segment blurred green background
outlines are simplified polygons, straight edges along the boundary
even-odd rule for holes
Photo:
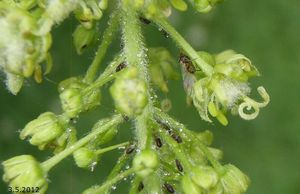
[[[252,81],[252,87],[255,88],[260,85],[264,85],[271,97],[271,102],[268,107],[262,110],[258,118],[253,121],[244,121],[237,117],[231,117],[229,127],[223,127],[218,124],[210,125],[202,121],[194,109],[185,105],[185,98],[181,81],[170,81],[171,90],[167,96],[173,103],[173,108],[170,114],[177,118],[191,128],[196,130],[211,129],[215,135],[215,141],[214,146],[223,150],[225,155],[223,162],[235,164],[251,178],[251,184],[247,194],[300,194],[300,121],[299,117],[300,99],[299,83],[300,79],[300,0],[283,1],[279,0],[268,1],[256,0],[227,0],[211,13],[207,15],[201,15],[192,10],[185,13],[174,12],[171,18],[173,24],[197,50],[205,50],[214,53],[230,48],[242,53],[249,57],[258,68],[263,76]],[[0,84],[0,160],[2,161],[16,155],[25,154],[35,155],[41,161],[46,159],[51,154],[46,151],[41,152],[27,142],[18,139],[18,131],[29,121],[36,117],[41,113],[49,110],[59,113],[60,109],[57,92],[57,83],[66,77],[83,74],[93,57],[93,50],[79,57],[74,53],[71,34],[77,24],[71,19],[55,29],[54,36],[54,44],[52,50],[54,57],[55,66],[52,72],[42,84],[38,85],[29,80],[18,96],[13,96],[6,91],[4,84]],[[104,156],[96,170],[92,172],[76,168],[71,156],[51,171],[49,188],[47,194],[75,194],[96,183],[100,183],[111,169],[119,153],[109,153]],[[102,117],[111,115],[113,111],[106,86],[101,109],[83,115],[76,124],[82,136],[91,127],[96,120]],[[167,46],[174,55],[178,57],[178,51],[170,38],[163,37],[161,33],[157,31],[154,25],[143,27],[145,33],[148,46]],[[132,127],[127,123],[122,129],[115,142],[123,141],[132,135]],[[106,61],[111,59],[113,54],[120,49],[118,38],[111,49]],[[127,193],[126,183],[117,187],[116,193]],[[0,193],[6,193],[8,187],[0,181]],[[104,27],[106,21],[102,21]]]

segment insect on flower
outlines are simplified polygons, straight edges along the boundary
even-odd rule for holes
[[[175,191],[172,185],[171,185],[167,183],[166,183],[163,185],[166,190],[170,193],[175,193]]]
[[[155,140],[156,145],[158,148],[162,147],[162,142],[160,138],[158,137],[156,137]]]
[[[184,66],[186,71],[192,74],[194,74],[196,71],[196,69],[192,63],[191,59],[186,55],[182,53],[180,53],[179,60],[180,64]]]
[[[177,158],[175,161],[177,169],[179,170],[177,171],[183,172],[183,168],[179,160]]]
[[[147,25],[151,23],[151,21],[141,16],[140,15],[139,19],[143,24]]]
[[[121,63],[117,66],[115,71],[118,72],[127,67],[126,63],[124,62]]]

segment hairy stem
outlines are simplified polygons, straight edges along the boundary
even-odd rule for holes
[[[173,39],[178,45],[178,46],[182,48],[185,52],[201,69],[204,73],[208,76],[212,75],[213,71],[213,67],[208,64],[203,60],[189,43],[183,38],[169,22],[164,18],[160,17],[156,17],[155,19],[154,17],[154,22],[156,23],[164,29]]]
[[[101,154],[106,152],[111,151],[115,149],[117,149],[123,147],[124,147],[130,143],[130,142],[127,141],[127,142],[122,143],[111,146],[97,150],[96,153],[97,154]]]
[[[110,44],[111,44],[114,36],[115,35],[118,28],[119,20],[120,17],[119,10],[116,10],[112,15],[108,23],[109,25],[104,32],[101,44],[99,46],[94,59],[92,63],[88,69],[85,76],[84,81],[88,83],[90,83],[93,81],[97,74],[97,72],[102,61]]]
[[[129,169],[124,171],[118,174],[114,177],[111,179],[109,179],[100,186],[94,188],[93,193],[96,194],[103,194],[105,191],[110,189],[110,188],[121,180],[127,177],[135,172],[133,168],[131,168]]]
[[[136,118],[136,136],[138,140],[138,147],[141,149],[145,149],[147,144],[148,125],[147,122],[150,117],[152,104],[150,96],[149,87],[150,89],[149,79],[146,56],[146,50],[144,46],[143,38],[137,12],[129,2],[123,1],[123,17],[122,24],[123,32],[124,50],[124,54],[127,62],[129,66],[136,66],[139,70],[139,74],[140,78],[146,82],[148,90],[148,104],[141,115]]]
[[[42,163],[42,166],[45,172],[47,172],[53,167],[65,158],[84,145],[101,133],[104,132],[109,129],[113,126],[118,124],[122,122],[123,121],[123,117],[119,114],[118,115],[114,115],[114,116],[110,118],[110,120],[101,127],[96,130],[91,132],[91,133],[79,140],[74,144],[63,151],[59,153],[51,158],[47,160]]]
[[[107,180],[111,180],[112,179],[119,174],[122,169],[125,165],[131,156],[131,155],[126,154],[125,152],[122,156],[120,156],[116,164],[111,171],[107,178]],[[107,189],[103,190],[103,194],[109,194],[110,188],[105,188]]]
[[[117,66],[124,60],[124,57],[120,55],[118,55],[107,67],[104,71],[90,86],[86,88],[86,91],[88,91],[96,89],[102,86],[108,82],[114,79],[116,74],[117,74],[116,71]]]

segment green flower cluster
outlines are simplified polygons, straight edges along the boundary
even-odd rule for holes
[[[12,1],[1,1],[0,6],[0,69],[5,72],[7,79],[6,84],[9,91],[14,94],[17,94],[22,87],[24,79],[33,75],[37,82],[41,82],[42,78],[42,69],[39,63],[46,62],[46,66],[44,72],[45,74],[49,73],[51,66],[51,57],[48,51],[51,45],[51,35],[47,33],[40,35],[36,33],[39,27],[37,20],[40,16],[39,11],[29,11],[28,9],[32,7],[30,4],[20,3],[16,4]]]
[[[53,25],[61,23],[64,19],[68,17],[70,13],[74,12],[76,17],[81,22],[74,33],[74,43],[78,53],[82,53],[83,49],[91,45],[95,39],[94,34],[98,31],[94,21],[101,19],[103,10],[107,8],[108,0],[87,0],[83,1],[79,0],[28,0],[24,1],[14,0],[2,0],[0,4],[0,70],[4,72],[6,76],[6,84],[9,91],[14,94],[18,93],[23,85],[24,79],[33,76],[37,83],[41,83],[43,74],[50,73],[52,66],[52,59],[49,50],[52,44],[52,40],[50,32]]]
[[[53,156],[41,163],[29,155],[16,156],[3,162],[4,175],[3,180],[13,187],[38,187],[40,194],[45,193],[48,185],[47,180],[48,172],[56,165],[68,156],[72,156],[77,167],[93,171],[104,153],[116,149],[125,149],[104,183],[100,185],[94,185],[82,192],[86,194],[96,194],[111,193],[111,189],[120,181],[129,177],[133,178],[129,193],[157,193],[212,194],[241,194],[246,192],[249,184],[249,178],[232,164],[222,164],[223,151],[212,147],[213,136],[210,131],[196,132],[188,129],[165,113],[171,108],[171,101],[167,99],[161,101],[162,110],[156,107],[158,97],[155,93],[154,86],[165,95],[169,91],[168,80],[179,78],[175,68],[176,61],[168,50],[162,47],[144,48],[141,24],[153,22],[179,45],[181,51],[179,62],[181,66],[184,87],[189,103],[195,106],[203,120],[212,122],[211,117],[216,118],[223,126],[228,124],[227,115],[229,111],[247,120],[254,119],[262,108],[269,104],[269,96],[262,86],[257,89],[263,100],[258,102],[249,97],[251,90],[249,82],[250,78],[259,76],[259,72],[247,57],[230,50],[215,55],[205,52],[196,52],[188,42],[168,23],[167,18],[171,13],[172,6],[181,11],[187,10],[187,1],[197,10],[204,13],[209,11],[221,0],[120,0],[109,20],[95,56],[85,75],[67,78],[59,83],[58,90],[62,113],[45,112],[27,124],[20,132],[20,139],[28,139],[29,143],[43,150],[48,148],[53,150]],[[107,8],[108,0],[1,0],[0,5],[0,67],[7,77],[7,87],[15,95],[20,89],[24,79],[33,76],[37,82],[42,82],[42,75],[51,72],[51,57],[48,51],[51,45],[51,31],[53,26],[60,23],[73,12],[79,23],[73,34],[73,42],[78,54],[82,54],[85,49],[94,45],[99,29],[99,21]],[[99,119],[83,138],[77,139],[77,130],[74,126],[81,114],[101,106],[101,88],[114,79],[109,89],[117,113],[109,118]],[[113,60],[97,78],[100,66],[119,27],[122,28],[122,49]],[[118,133],[118,125],[125,121],[131,121],[135,129],[134,136],[129,141],[105,147]],[[46,61],[46,67],[41,66]]]
[[[188,70],[188,66],[191,66],[195,68],[193,62],[187,56],[183,55],[181,60],[182,66],[182,71],[185,89],[189,98],[191,98],[194,105],[197,109],[202,119],[206,121],[211,122],[209,114],[217,119],[222,125],[227,125],[228,121],[225,114],[229,111],[233,114],[239,114],[241,118],[248,120],[256,118],[259,112],[259,109],[266,106],[269,102],[269,96],[262,86],[258,87],[258,91],[263,99],[263,102],[257,102],[249,97],[251,89],[248,81],[250,77],[260,76],[258,71],[248,58],[231,50],[230,50],[214,55],[204,52],[198,52],[198,55],[208,64],[213,67],[213,74],[208,76],[200,72]]]

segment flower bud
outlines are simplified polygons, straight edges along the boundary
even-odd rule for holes
[[[71,88],[64,90],[59,96],[61,101],[62,107],[62,108],[67,114],[70,118],[74,118],[75,117],[82,111],[83,107],[83,102],[80,90],[72,88]]]
[[[79,55],[82,54],[85,49],[89,47],[94,43],[95,39],[95,35],[96,31],[95,28],[87,29],[83,26],[82,25],[78,25],[76,29],[73,34],[73,42],[75,46],[76,50]]]
[[[172,57],[169,51],[164,48],[160,47],[156,47],[158,48],[151,48],[148,50],[149,62],[150,60],[149,67],[150,73],[153,83],[163,92],[167,93],[168,91],[167,80],[171,79],[175,80],[179,78],[179,74],[175,71],[173,63],[174,65],[176,62]]]
[[[249,180],[247,176],[236,167],[233,165],[229,164],[224,166],[225,168],[225,174],[221,177],[220,181],[223,187],[225,193],[236,194],[238,194],[245,193],[248,187],[250,181]]]
[[[223,158],[223,154],[222,150],[210,147],[208,147],[209,150],[213,156],[216,160],[221,160]]]
[[[24,77],[22,77],[22,76],[10,73],[6,73],[7,78],[6,80],[6,84],[7,88],[12,94],[16,95],[20,90],[22,86],[24,81]]]
[[[95,1],[97,0],[91,0],[89,1],[84,1],[79,4],[80,6],[75,11],[75,16],[85,28],[89,29],[93,27],[94,25],[94,20],[99,20],[102,18],[103,14],[102,9],[101,7],[105,8],[107,5],[107,0],[103,0],[100,2]]]
[[[51,112],[47,112],[42,114],[37,118],[27,124],[20,134],[20,138],[23,139],[30,137],[30,138],[29,142],[33,145],[35,145],[42,149],[49,144],[50,144],[58,138],[64,133],[65,124],[60,120],[59,116],[58,116]]]
[[[203,188],[207,190],[214,187],[217,184],[218,180],[218,176],[214,169],[212,167],[208,166],[196,166],[198,167],[194,167],[191,172],[191,178],[194,183]]]
[[[69,88],[72,88],[79,89],[85,86],[86,85],[82,82],[82,78],[80,77],[72,77],[68,78],[64,80],[59,83],[58,88],[59,93],[61,93],[65,90]]]
[[[159,16],[169,17],[171,15],[172,11],[171,6],[169,2],[164,0],[162,1],[163,0],[157,1],[158,0],[154,1],[145,1],[145,8],[144,13],[147,19],[149,19],[153,17],[161,17]]]
[[[109,142],[115,137],[118,132],[118,130],[116,126],[113,126],[112,128],[101,134],[97,137],[98,138],[94,140],[90,143],[92,144],[96,146],[96,145],[100,145],[105,144]],[[98,129],[97,125],[95,125],[92,130],[94,131]]]
[[[173,6],[174,7],[178,10],[182,11],[186,11],[187,9],[187,5],[184,0],[170,0],[170,1]]]
[[[97,154],[96,151],[86,147],[81,147],[83,148],[80,148],[73,153],[73,155],[76,165],[81,168],[88,168],[95,164],[98,160],[99,159]]]
[[[202,13],[206,13],[210,11],[211,11],[212,7],[212,5],[211,5],[209,0],[193,0],[194,6],[196,10]]]
[[[208,122],[212,122],[208,115],[208,107],[210,99],[209,92],[207,86],[209,80],[204,78],[199,80],[198,81],[191,85],[190,92],[190,94],[193,100],[193,103],[196,108],[197,109],[199,114],[202,119]]]
[[[206,130],[202,132],[198,132],[196,135],[199,140],[206,145],[211,145],[213,141],[213,133],[211,131],[207,130]]]
[[[185,194],[201,194],[203,193],[201,188],[193,182],[188,174],[185,174],[182,178],[181,183],[181,187],[184,193]]]
[[[199,51],[197,52],[198,54],[201,58],[202,59],[208,64],[212,66],[215,66],[216,62],[214,57],[209,53],[204,51]]]
[[[8,183],[11,187],[15,188],[17,187],[21,188],[25,186],[28,187],[34,187],[34,188],[38,187],[39,189],[39,193],[42,194],[47,190],[48,184],[46,178],[47,175],[42,168],[42,167],[39,162],[36,161],[32,156],[28,155],[20,155],[22,156],[17,156],[7,160],[3,162],[2,163],[4,171],[3,180]]]
[[[207,165],[208,162],[205,155],[201,149],[199,147],[197,142],[193,143],[195,144],[192,144],[188,150],[190,160],[192,160],[195,164],[200,165]]]
[[[148,102],[147,93],[147,88],[146,84],[144,80],[138,77],[138,72],[137,68],[133,67],[132,68],[128,68],[122,71],[122,72],[119,77],[117,77],[114,83],[110,88],[110,92],[114,100],[116,108],[123,114],[130,117],[132,116],[141,114],[143,111]]]
[[[83,82],[81,78],[77,77],[72,77],[65,80],[60,83],[58,89],[60,93],[60,98],[62,105],[63,110],[65,111],[70,118],[73,118],[79,115],[79,113],[90,110],[94,108],[99,105],[100,105],[101,94],[98,89],[89,89],[87,84]]]
[[[133,167],[135,170],[137,175],[141,177],[141,178],[145,178],[146,177],[156,170],[159,164],[158,161],[158,157],[156,153],[152,150],[146,149],[148,150],[144,150],[140,152],[142,153],[137,154],[133,160]]]
[[[214,68],[215,72],[221,73],[227,76],[237,80],[240,81],[246,81],[251,77],[258,76],[260,75],[257,69],[253,64],[252,66],[251,60],[241,54],[239,54],[232,50],[227,50],[220,53],[215,56],[215,59],[218,65]]]
[[[141,9],[144,5],[144,0],[133,0],[133,4],[136,10],[137,10]]]
[[[100,9],[104,10],[107,9],[108,5],[108,0],[100,0],[99,4],[98,4]]]

